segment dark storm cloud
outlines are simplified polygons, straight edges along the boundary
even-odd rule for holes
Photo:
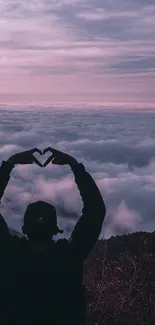
[[[152,57],[138,59],[124,62],[117,63],[119,64],[112,65],[112,68],[117,68],[115,69],[123,70],[123,72],[127,71],[134,72],[145,72],[143,71],[148,70],[155,69],[155,56],[150,56]]]
[[[81,4],[76,3],[74,7],[69,4],[61,7],[53,12],[63,20],[67,22],[74,28],[76,28],[77,35],[81,38],[95,39],[101,37],[107,37],[112,39],[125,40],[139,40],[154,39],[154,23],[151,19],[153,17],[155,10],[155,4],[153,3],[136,1],[132,2],[120,0],[116,2],[112,1],[85,1]],[[147,22],[147,18],[151,17],[150,18],[150,27],[148,30]]]

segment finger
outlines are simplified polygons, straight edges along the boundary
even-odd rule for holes
[[[59,164],[61,163],[57,160],[53,160],[52,163],[53,164]]]
[[[27,164],[33,164],[33,159],[31,159],[27,161]],[[25,162],[22,163],[25,164]]]
[[[45,149],[44,148],[43,154],[45,154],[45,153],[50,151],[51,152],[53,153],[56,152],[58,151],[53,148],[49,147]]]
[[[31,153],[35,153],[36,152],[40,153],[40,155],[42,155],[42,151],[41,150],[37,148],[34,148],[30,150]]]
[[[46,167],[52,160],[54,156],[52,154],[46,161],[43,166]]]
[[[42,165],[33,155],[33,161],[31,162],[34,162],[41,167],[42,167]]]
[[[44,154],[50,151],[51,152],[52,152],[52,148],[49,147],[43,150],[43,154]]]
[[[54,164],[63,165],[63,164],[60,160],[56,159],[55,158],[52,162],[52,164]]]

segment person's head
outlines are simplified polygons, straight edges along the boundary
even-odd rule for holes
[[[57,223],[57,217],[55,207],[52,205],[42,201],[38,201],[31,204],[29,204],[26,210],[24,217],[24,223],[22,227],[23,234],[27,235],[28,239],[33,242],[42,243],[42,244],[47,242],[51,240],[53,236],[58,234],[59,233],[63,233],[63,231],[58,228]]]

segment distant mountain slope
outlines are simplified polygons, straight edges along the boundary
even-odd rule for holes
[[[98,240],[96,244],[89,257],[89,259],[93,259],[94,256],[101,256],[106,253],[106,258],[111,259],[116,259],[116,258],[124,253],[128,252],[132,255],[136,254],[145,253],[146,251],[149,253],[155,253],[155,231],[151,233],[147,232],[138,232],[132,233],[127,235],[113,236],[106,240],[104,239]]]
[[[98,241],[89,257],[85,263],[84,268],[84,281],[87,293],[88,311],[88,320],[87,324],[105,325],[114,324],[148,324],[152,325],[155,324],[155,282],[154,278],[155,272],[155,232],[150,233],[144,232],[139,232],[128,235],[112,237],[107,240],[102,240]]]

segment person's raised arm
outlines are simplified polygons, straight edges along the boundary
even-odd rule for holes
[[[70,164],[71,168],[74,174],[75,180],[81,195],[83,203],[82,215],[76,224],[72,233],[70,240],[72,246],[73,246],[74,250],[79,258],[83,261],[87,258],[98,239],[102,229],[102,227],[106,212],[106,207],[100,192],[96,184],[91,176],[85,169],[84,164]]]
[[[3,195],[10,178],[10,174],[14,167],[14,165],[10,162],[6,161],[2,161],[2,163],[0,167],[0,202]]]
[[[18,153],[12,156],[6,161],[2,161],[2,163],[0,167],[0,201],[3,195],[10,178],[10,174],[16,164],[31,164],[34,162],[40,166],[41,167],[43,166],[38,161],[33,155],[33,153],[38,152],[41,154],[43,153],[38,149],[36,148],[19,153]]]
[[[52,152],[52,156],[48,158],[48,159],[44,165],[45,167],[51,160],[53,164],[64,165],[70,165],[75,177],[75,181],[77,185],[81,195],[83,202],[83,206],[82,215],[76,224],[69,241],[74,253],[80,260],[84,261],[88,256],[95,244],[101,232],[102,226],[105,216],[106,210],[104,202],[99,190],[97,186],[92,178],[88,172],[87,173],[83,164],[77,162],[76,159],[66,154],[51,148],[46,148],[43,153],[50,151]]]
[[[3,195],[9,181],[11,172],[17,163],[18,164],[31,164],[34,162],[40,166],[41,167],[43,166],[38,161],[33,155],[36,151],[42,154],[42,153],[39,149],[35,148],[30,150],[19,153],[16,154],[12,156],[6,161],[2,161],[2,163],[0,167],[0,202],[1,204],[1,199]],[[8,226],[0,212],[0,243],[4,242],[4,240],[11,237]]]

